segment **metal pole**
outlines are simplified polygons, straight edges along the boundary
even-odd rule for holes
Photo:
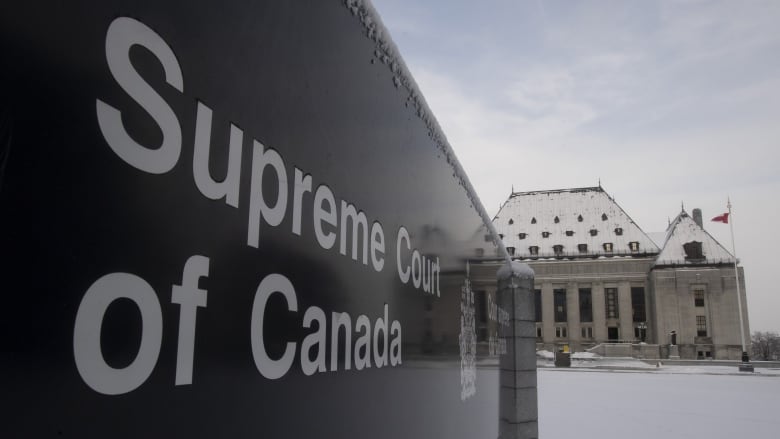
[[[748,358],[746,348],[743,319],[742,310],[742,305],[741,292],[738,269],[738,265],[735,246],[733,227],[733,216],[732,216],[730,199],[729,197],[727,205],[729,213],[729,222],[731,234],[732,248],[734,255],[734,264],[737,293],[737,297],[739,317],[740,331],[742,351],[742,355],[743,359]]]

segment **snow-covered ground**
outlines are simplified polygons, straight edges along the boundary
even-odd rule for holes
[[[734,366],[649,366],[636,360],[630,361],[611,360],[607,368],[591,367],[575,367],[570,369],[538,368],[539,428],[541,438],[655,439],[700,438],[780,438],[780,369],[757,369],[755,374],[739,373]],[[606,365],[605,358],[597,361]],[[619,368],[621,364],[629,368]]]

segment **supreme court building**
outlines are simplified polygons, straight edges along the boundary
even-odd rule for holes
[[[528,263],[535,272],[535,306],[537,349],[555,351],[568,344],[575,353],[596,347],[595,352],[604,353],[605,348],[621,347],[617,352],[644,358],[668,358],[671,343],[675,342],[681,359],[740,359],[741,348],[734,256],[704,230],[700,209],[693,209],[691,216],[683,209],[670,223],[665,232],[649,234],[644,232],[601,187],[512,193],[492,221],[512,258]],[[490,295],[494,293],[495,271],[501,263],[486,258],[472,264],[472,284],[476,294],[478,338],[485,338],[490,331],[489,320],[481,316]],[[750,342],[743,270],[739,267],[740,296],[746,342]]]

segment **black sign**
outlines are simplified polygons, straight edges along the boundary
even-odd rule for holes
[[[498,436],[498,373],[494,366],[499,345],[477,333],[481,318],[505,313],[470,290],[467,259],[493,252],[475,196],[374,12],[360,1],[177,2],[18,2],[0,7],[0,37],[3,59],[0,105],[0,233],[1,267],[0,377],[3,414],[0,437],[261,437],[482,438]],[[483,352],[476,347],[483,339],[491,346]]]

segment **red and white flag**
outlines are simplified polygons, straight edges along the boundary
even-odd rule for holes
[[[728,224],[728,221],[729,213],[725,213],[723,214],[715,217],[710,221],[716,222],[720,222]]]

